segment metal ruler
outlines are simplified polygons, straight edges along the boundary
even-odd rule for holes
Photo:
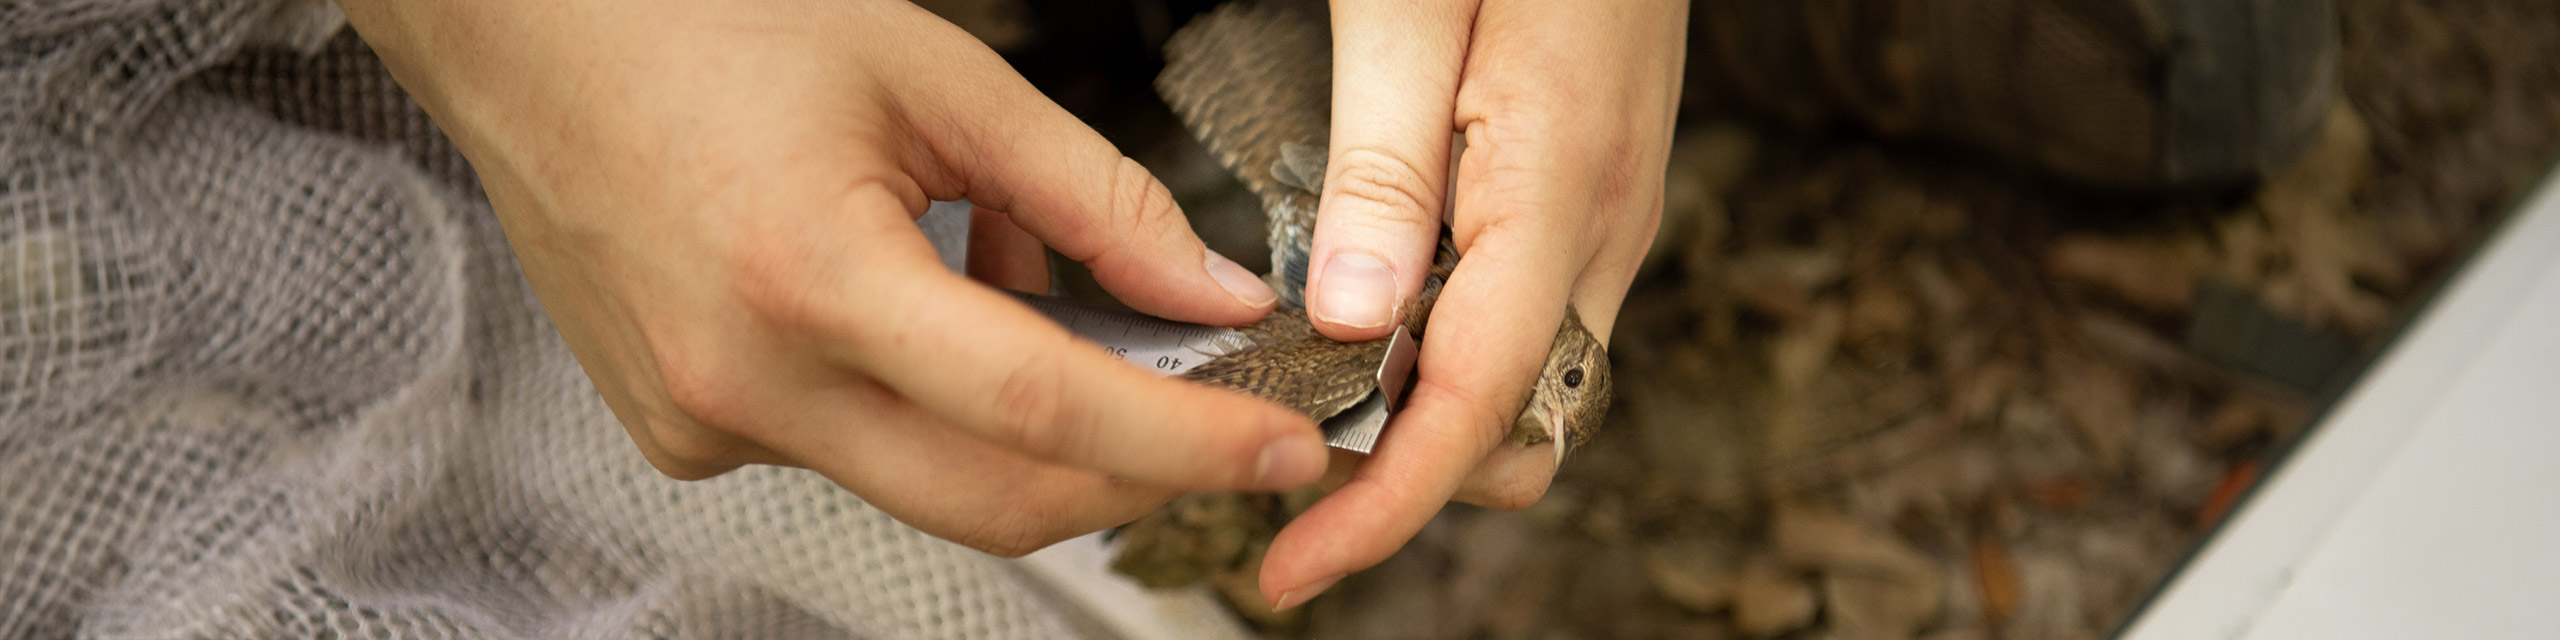
[[[1252,344],[1242,332],[1232,329],[1170,321],[1137,313],[1096,307],[1061,298],[1018,294],[1013,295],[1077,336],[1096,343],[1118,359],[1162,375],[1178,375],[1216,357],[1232,354]],[[1420,345],[1400,327],[1392,339],[1388,357],[1379,365],[1380,388],[1394,393],[1374,392],[1358,404],[1321,423],[1329,446],[1365,454],[1371,452],[1405,386]]]

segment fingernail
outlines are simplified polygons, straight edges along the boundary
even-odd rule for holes
[[[1267,284],[1240,265],[1214,251],[1207,251],[1206,271],[1237,300],[1251,307],[1262,307],[1271,305],[1277,298],[1277,294]]]
[[[1257,488],[1278,489],[1297,486],[1314,480],[1324,472],[1328,459],[1323,442],[1313,437],[1288,436],[1273,440],[1259,452],[1255,464],[1252,485]]]
[[[1310,305],[1310,312],[1323,319],[1341,325],[1364,328],[1384,326],[1392,320],[1396,286],[1394,273],[1381,260],[1369,254],[1345,251],[1333,254],[1323,272],[1319,298]]]
[[[1313,582],[1299,588],[1283,592],[1272,607],[1274,611],[1284,611],[1309,601],[1342,579],[1344,575],[1336,575]]]

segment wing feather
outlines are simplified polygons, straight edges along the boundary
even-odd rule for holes
[[[1159,92],[1197,138],[1263,202],[1268,219],[1267,241],[1271,252],[1274,284],[1287,308],[1302,308],[1308,248],[1311,243],[1318,193],[1303,176],[1309,169],[1304,152],[1291,153],[1291,146],[1324,150],[1329,131],[1331,52],[1329,28],[1319,9],[1273,2],[1231,2],[1195,19],[1166,43],[1167,67],[1155,82]],[[1320,180],[1323,154],[1317,152],[1312,169]]]
[[[1208,361],[1182,375],[1186,378],[1266,398],[1295,409],[1317,420],[1327,419],[1359,402],[1376,387],[1374,368],[1384,356],[1385,340],[1356,343],[1336,342],[1317,333],[1301,311],[1289,310],[1274,312],[1259,323],[1245,329],[1252,347]]]

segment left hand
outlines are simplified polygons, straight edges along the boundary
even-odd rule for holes
[[[1333,0],[1334,84],[1330,154],[1310,264],[1309,311],[1320,331],[1337,340],[1367,340],[1387,335],[1400,302],[1418,294],[1437,241],[1445,193],[1455,195],[1451,232],[1463,257],[1433,310],[1416,388],[1380,444],[1343,485],[1282,530],[1263,561],[1260,590],[1279,609],[1302,604],[1347,573],[1383,562],[1453,498],[1500,509],[1523,509],[1543,494],[1554,472],[1551,449],[1500,447],[1546,355],[1569,300],[1603,342],[1660,220],[1664,174],[1681,83],[1688,3],[1672,0],[1566,3],[1531,0]],[[1452,132],[1463,132],[1466,149],[1452,173]]]

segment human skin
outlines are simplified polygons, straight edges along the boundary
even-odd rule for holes
[[[1378,338],[1391,330],[1400,301],[1419,293],[1448,204],[1450,233],[1463,256],[1438,300],[1418,365],[1418,385],[1377,448],[1338,488],[1284,528],[1264,557],[1260,588],[1281,609],[1303,603],[1348,573],[1384,561],[1452,498],[1502,509],[1524,508],[1545,493],[1557,460],[1546,447],[1500,447],[1571,302],[1603,344],[1660,218],[1662,186],[1681,78],[1687,5],[1677,1],[1556,2],[1549,0],[1336,0],[1331,2],[1335,65],[1329,159],[1310,262],[1309,315],[1325,335],[1344,341]],[[1452,135],[1464,137],[1464,155],[1453,157]]]
[[[1085,263],[1114,295],[1138,310],[1172,319],[1231,326],[1258,320],[1276,300],[1257,280],[1200,245],[1161,185],[956,28],[906,3],[877,0],[341,1],[352,23],[475,166],[536,294],[610,408],[652,465],[673,478],[705,478],[752,462],[809,467],[919,530],[996,554],[1014,555],[1135,518],[1185,490],[1283,489],[1315,481],[1329,459],[1305,417],[1247,396],[1155,377],[1109,358],[982,283],[1033,291],[1046,284],[1041,245]],[[1383,335],[1349,306],[1415,294],[1448,182],[1450,131],[1463,132],[1470,150],[1457,165],[1453,233],[1465,256],[1439,302],[1414,395],[1374,457],[1338,465],[1348,482],[1282,531],[1264,562],[1263,593],[1294,607],[1347,573],[1383,561],[1451,499],[1517,509],[1541,496],[1555,468],[1547,450],[1496,450],[1570,299],[1603,340],[1657,220],[1686,11],[1681,3],[1436,2],[1336,3],[1336,115],[1310,295],[1320,329],[1346,341]],[[929,199],[974,201],[970,279],[948,273],[912,221]],[[1350,251],[1373,255],[1395,285],[1364,287],[1325,265]]]
[[[1113,294],[1141,311],[1187,321],[1236,326],[1267,314],[1277,297],[1248,273],[1203,247],[1155,178],[1036,91],[992,52],[953,26],[905,2],[611,0],[345,1],[351,22],[474,165],[529,281],[598,391],[652,466],[677,479],[705,478],[751,462],[809,467],[921,531],[1007,556],[1133,519],[1183,491],[1287,488],[1315,481],[1328,462],[1320,434],[1307,418],[1249,397],[1157,377],[1106,356],[998,291],[948,271],[913,221],[931,199],[975,201],[977,280],[1030,288],[1046,286],[1041,244],[1084,262]]]

